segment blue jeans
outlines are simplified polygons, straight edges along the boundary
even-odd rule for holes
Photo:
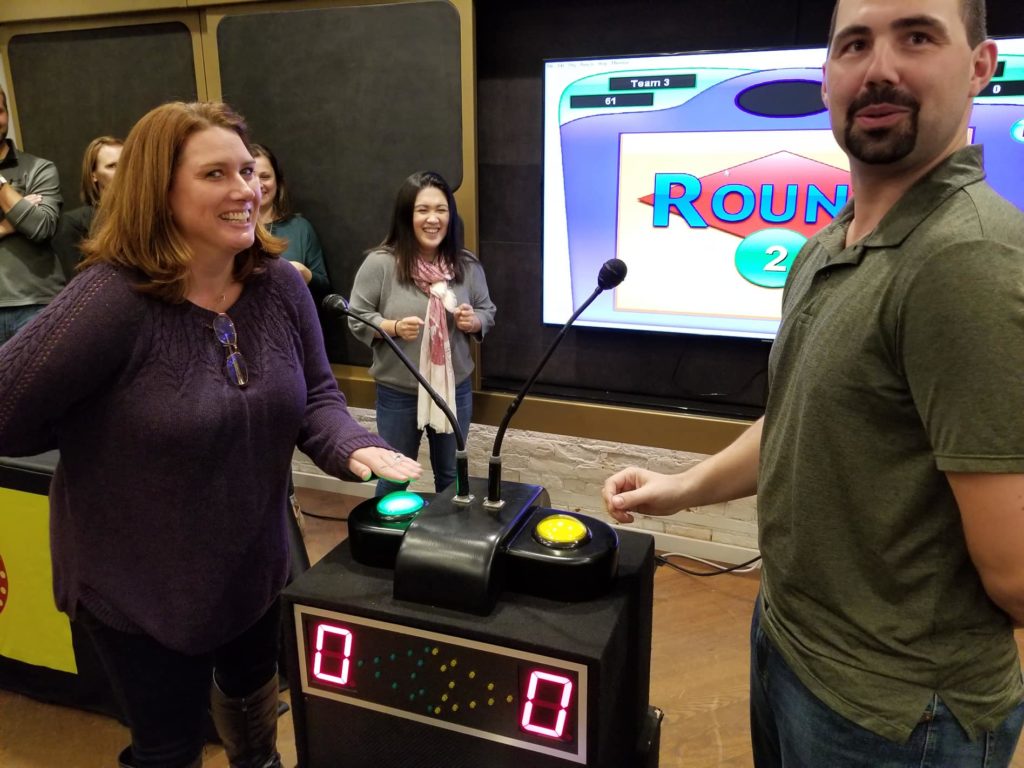
[[[759,596],[754,612],[751,629],[750,712],[754,765],[759,768],[1005,768],[1010,765],[1024,720],[1024,701],[993,731],[984,733],[973,743],[937,695],[933,697],[906,744],[893,742],[842,717],[812,694],[797,678],[760,627],[761,600]]]
[[[417,396],[379,384],[376,387],[376,422],[378,434],[393,447],[408,457],[416,459],[424,431],[417,428]],[[430,461],[434,476],[435,491],[441,492],[456,480],[455,452],[457,443],[454,433],[439,434],[427,426]],[[467,436],[472,414],[472,383],[468,378],[456,387],[455,412],[463,438]],[[404,489],[405,485],[379,480],[375,491],[378,496]]]
[[[45,305],[31,305],[15,307],[0,308],[0,346],[12,337],[37,314],[43,309]]]

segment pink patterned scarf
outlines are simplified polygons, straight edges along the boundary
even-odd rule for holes
[[[455,408],[455,386],[446,310],[453,311],[458,306],[454,294],[447,285],[454,275],[451,271],[434,263],[417,258],[412,271],[412,278],[417,287],[429,296],[422,339],[419,370],[450,407]],[[418,390],[418,414],[417,423],[419,430],[429,426],[439,433],[451,433],[453,430],[444,413],[421,386]]]

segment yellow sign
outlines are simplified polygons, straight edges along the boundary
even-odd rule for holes
[[[77,674],[70,625],[67,615],[57,610],[53,600],[49,532],[49,499],[45,496],[0,488],[0,656],[34,665]]]

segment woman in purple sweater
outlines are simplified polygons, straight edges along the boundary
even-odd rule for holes
[[[132,130],[86,253],[82,274],[0,352],[0,455],[30,455],[57,447],[61,458],[51,485],[51,540],[56,604],[89,631],[130,724],[133,745],[122,754],[122,765],[168,768],[201,766],[204,714],[210,700],[231,765],[278,767],[276,742],[279,594],[287,577],[286,490],[292,453],[296,444],[325,471],[341,478],[409,480],[419,476],[420,467],[354,422],[328,366],[314,304],[299,273],[276,257],[285,247],[258,224],[260,194],[244,122],[224,105],[171,103],[152,110]]]

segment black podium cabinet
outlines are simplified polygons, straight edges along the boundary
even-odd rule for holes
[[[568,602],[517,593],[513,582],[485,617],[394,598],[392,570],[355,563],[347,540],[289,586],[283,595],[299,768],[482,768],[572,768],[636,768],[656,766],[661,713],[648,705],[654,561],[651,537],[622,530],[618,573],[606,594],[586,601]]]

